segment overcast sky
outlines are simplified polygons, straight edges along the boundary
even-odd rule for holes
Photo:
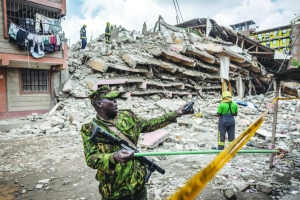
[[[176,24],[176,12],[174,7],[173,0],[67,0],[67,15],[62,24],[64,30],[67,38],[69,38],[72,44],[80,40],[79,31],[83,24],[87,24],[87,37],[89,42],[91,37],[94,39],[104,32],[107,21],[118,26],[122,26],[129,30],[141,31],[143,23],[146,22],[148,30],[152,29],[160,14],[168,24]],[[297,15],[300,14],[300,0],[178,0],[179,7],[184,21],[196,18],[204,18],[208,17],[215,20],[220,25],[227,26],[248,20],[252,20],[256,23],[260,30],[286,25]]]

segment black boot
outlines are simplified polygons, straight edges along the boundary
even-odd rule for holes
[[[218,145],[218,150],[223,150],[224,148],[224,146],[220,145]]]

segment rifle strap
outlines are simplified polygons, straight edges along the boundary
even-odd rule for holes
[[[134,143],[123,134],[113,125],[107,125],[108,128],[112,131],[119,137],[125,141],[131,146],[136,149],[136,145],[134,145]]]

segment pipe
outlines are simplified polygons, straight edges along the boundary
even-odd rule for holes
[[[223,150],[207,150],[205,151],[187,151],[169,152],[150,152],[138,153],[134,153],[134,157],[147,156],[155,156],[172,155],[181,155],[198,154],[217,154],[221,152]],[[279,153],[279,151],[277,150],[241,150],[237,152],[240,153]]]

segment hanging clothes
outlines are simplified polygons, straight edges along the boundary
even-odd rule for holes
[[[43,32],[44,28],[44,16],[40,14],[36,13],[36,18],[35,29],[36,33]]]
[[[42,40],[44,44],[45,45],[49,45],[50,44],[49,37],[50,36],[42,36]]]
[[[50,26],[53,26],[54,24],[54,19],[50,18],[44,17],[44,33],[51,33]]]
[[[11,23],[9,29],[8,35],[14,39],[15,40],[16,40],[17,34],[17,33],[19,30],[19,29],[15,24]]]
[[[52,19],[53,21],[53,25],[52,23],[49,27],[49,32],[53,33],[57,33],[61,31],[61,20],[59,19]]]
[[[36,58],[40,58],[44,56],[45,54],[44,50],[44,46],[42,36],[38,35],[35,35],[33,39],[33,47],[30,48],[30,51],[33,57]]]
[[[28,48],[28,44],[27,35],[26,31],[25,31],[21,29],[19,29],[19,31],[17,33],[17,38],[16,36],[17,44],[18,48],[22,50],[27,50]]]
[[[56,36],[56,41],[58,46],[62,45],[61,44],[60,38],[58,34]]]
[[[55,48],[56,51],[60,51],[61,49],[61,45],[60,36],[58,34],[54,37],[56,37],[56,42],[57,44]]]
[[[51,35],[49,36],[50,44],[56,45],[56,36],[55,35]]]
[[[29,45],[27,46],[32,47],[33,45],[33,41],[34,35],[31,33],[30,32],[27,36],[28,42],[29,40]]]

